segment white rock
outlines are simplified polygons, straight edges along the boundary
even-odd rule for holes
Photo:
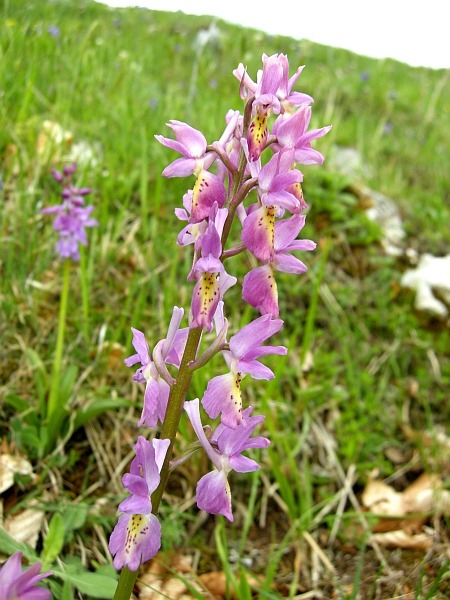
[[[401,284],[403,287],[416,290],[415,308],[445,318],[448,314],[448,309],[445,304],[434,296],[433,291],[437,291],[446,303],[450,305],[450,254],[444,257],[435,257],[429,254],[423,254],[416,269],[406,271],[401,280]]]
[[[401,256],[404,252],[400,245],[405,235],[399,209],[393,200],[382,194],[368,188],[363,188],[364,197],[373,205],[366,212],[367,217],[376,222],[381,226],[383,233],[382,244],[387,254],[391,256]]]

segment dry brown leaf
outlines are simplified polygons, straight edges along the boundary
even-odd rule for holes
[[[445,514],[450,514],[450,492],[442,489],[442,483],[438,476],[425,473],[419,477],[402,492],[398,492],[390,486],[379,480],[369,480],[362,495],[362,502],[365,508],[378,515],[390,515],[398,517],[405,515],[417,513],[424,513],[436,511]]]
[[[414,549],[428,549],[431,545],[433,539],[422,531],[422,527],[428,519],[428,515],[423,513],[437,512],[450,515],[450,492],[442,489],[442,482],[438,476],[424,473],[419,477],[402,492],[398,492],[390,486],[379,480],[369,480],[362,495],[362,502],[365,508],[382,517],[372,528],[373,534],[369,541],[387,546]],[[422,515],[415,517],[408,517],[415,514]]]
[[[188,590],[185,584],[180,579],[173,577],[166,580],[160,579],[149,582],[149,576],[156,577],[155,575],[148,574],[144,574],[138,586],[140,590],[139,597],[140,600],[158,600],[162,597],[167,597],[173,600],[180,600],[181,596],[193,597],[187,594]]]
[[[410,513],[420,513],[436,511],[447,516],[450,515],[450,491],[442,489],[442,483],[440,479],[437,475],[431,475],[424,473],[405,489],[403,493],[405,505]]]
[[[164,596],[173,600],[182,600],[188,598],[192,600],[193,596],[190,595],[187,587],[181,579],[173,576],[173,571],[184,573],[192,573],[192,569],[189,557],[175,554],[170,556],[163,557],[169,560],[169,565],[164,564],[158,557],[150,562],[147,572],[143,574],[137,582],[137,586],[139,590],[139,600],[158,600]],[[200,587],[195,581],[190,579],[190,584],[199,591],[202,591]]]
[[[430,548],[432,541],[431,537],[424,533],[412,535],[403,530],[397,530],[384,533],[376,533],[370,536],[368,543],[370,545],[377,543],[381,545],[392,547],[397,547],[407,549],[425,550]]]
[[[225,597],[227,592],[227,582],[226,575],[224,571],[219,571],[217,572],[212,572],[206,573],[200,576],[200,580],[205,586],[212,594],[220,596]],[[234,599],[237,598],[235,592],[230,585],[228,585],[230,597]]]
[[[0,456],[0,494],[14,485],[14,475],[17,473],[21,475],[33,475],[33,469],[31,464],[25,458],[2,453]]]
[[[395,489],[381,481],[371,479],[373,480],[369,480],[362,494],[361,498],[363,506],[370,511],[380,515],[404,515],[405,513],[402,493],[396,492]]]
[[[4,529],[18,542],[26,542],[34,548],[36,548],[38,537],[45,518],[45,514],[43,511],[30,508],[28,508],[16,514],[8,516],[3,525]],[[28,504],[38,504],[38,500],[31,500]]]
[[[226,597],[227,589],[227,581],[225,571],[219,571],[217,572],[211,572],[203,574],[199,578],[206,588],[214,595],[222,597]],[[256,587],[261,586],[261,582],[257,579],[248,574],[246,574],[248,584]],[[231,598],[237,598],[235,590],[229,584],[228,589]]]

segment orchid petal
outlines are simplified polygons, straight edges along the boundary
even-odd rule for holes
[[[279,314],[278,303],[278,295],[276,282],[274,276],[272,267],[268,264],[254,269],[247,273],[244,279],[242,290],[243,299],[249,304],[259,310],[262,315],[267,314],[271,314],[272,318],[276,318]]]
[[[201,478],[198,483],[196,493],[197,507],[211,514],[221,514],[233,522],[233,518],[231,505],[231,493],[226,473],[223,471],[214,470]]]
[[[118,523],[110,537],[109,546],[110,553],[115,557],[113,562],[114,567],[118,570],[125,566],[132,571],[137,571],[141,563],[143,563],[154,557],[157,553],[161,544],[161,527],[157,517],[151,514],[146,515],[140,514],[124,514],[119,517]]]
[[[260,468],[259,464],[255,461],[245,456],[238,455],[230,457],[229,462],[231,467],[236,471],[241,473],[252,472]]]
[[[212,378],[208,383],[207,388],[202,399],[202,404],[209,417],[214,419],[222,412],[221,421],[229,429],[234,429],[243,423],[242,416],[242,399],[240,387],[241,379],[240,374],[227,373],[223,375]]]

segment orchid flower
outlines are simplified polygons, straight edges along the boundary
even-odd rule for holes
[[[227,290],[236,283],[237,279],[227,274],[220,259],[222,248],[220,236],[226,216],[226,212],[219,212],[215,203],[211,209],[207,229],[201,239],[201,246],[202,258],[196,261],[188,279],[198,279],[192,295],[191,311],[193,319],[189,327],[202,327],[208,331],[212,331],[212,321],[219,302]]]
[[[155,556],[161,546],[161,529],[160,524],[156,516],[152,514],[151,494],[156,490],[160,482],[160,474],[167,450],[170,444],[170,439],[153,439],[151,443],[142,436],[138,436],[138,441],[134,448],[136,455],[130,466],[130,472],[123,476],[123,486],[132,494],[119,505],[118,510],[124,514],[120,516],[117,524],[110,537],[109,546],[111,553],[115,557],[113,563],[116,570],[126,566],[132,571],[136,571],[142,563]]]
[[[207,388],[202,399],[202,404],[209,417],[215,418],[222,412],[221,420],[222,424],[229,428],[234,429],[243,424],[242,401],[240,384],[245,374],[250,374],[252,378],[269,380],[275,377],[271,370],[260,363],[257,359],[268,354],[286,355],[287,349],[283,346],[261,346],[263,342],[281,329],[283,320],[271,320],[270,315],[264,315],[245,326],[236,334],[230,338],[229,351],[223,351],[223,356],[231,372],[215,377],[209,381]]]
[[[301,164],[322,164],[324,160],[323,155],[311,147],[311,141],[325,135],[331,130],[331,126],[328,126],[313,130],[307,131],[311,118],[312,110],[310,106],[302,105],[293,115],[287,118],[283,117],[276,120],[273,127],[273,134],[277,136],[277,144],[273,145],[274,150],[288,147],[294,149],[295,153],[295,162]]]
[[[16,552],[4,563],[0,570],[0,600],[49,600],[53,597],[51,593],[48,589],[35,585],[48,576],[52,575],[53,571],[49,571],[45,573],[39,574],[41,567],[41,562],[36,562],[22,572],[22,552]]]
[[[291,149],[283,149],[272,157],[270,161],[258,172],[258,191],[259,199],[262,205],[248,214],[243,223],[242,241],[247,248],[261,261],[269,260],[273,261],[274,257],[275,231],[275,218],[278,207],[288,210],[293,213],[299,213],[302,209],[302,204],[296,196],[286,190],[303,180],[302,172],[290,169],[295,152]]]
[[[218,206],[222,207],[226,198],[226,191],[222,180],[216,175],[212,174],[208,170],[216,159],[218,155],[214,152],[206,153],[207,143],[205,138],[201,132],[180,121],[172,120],[168,125],[175,133],[176,141],[159,135],[154,136],[160,143],[181,153],[185,157],[176,160],[163,170],[163,177],[183,177],[195,174],[196,180],[192,195],[192,206],[189,221],[196,224],[206,218],[213,203],[217,202]]]
[[[295,240],[298,234],[305,224],[305,216],[297,214],[288,220],[278,221],[274,227],[274,255],[271,261],[260,267],[255,268],[245,275],[243,286],[243,298],[246,302],[260,311],[262,315],[270,313],[274,319],[278,316],[278,296],[277,287],[274,275],[275,270],[291,273],[301,274],[307,270],[306,265],[301,261],[289,253],[296,250],[312,250],[317,246],[312,240]]]
[[[213,514],[221,514],[230,520],[234,520],[231,503],[231,493],[228,481],[228,473],[232,470],[243,473],[257,470],[260,466],[254,461],[240,454],[250,448],[266,448],[270,443],[268,439],[259,436],[249,439],[255,428],[264,420],[264,416],[249,417],[253,407],[248,407],[242,414],[242,424],[234,429],[230,429],[222,424],[218,426],[210,441],[206,436],[202,426],[199,409],[199,398],[184,403],[184,408],[187,413],[200,442],[214,465],[214,470],[201,478],[197,484],[196,498],[198,508]]]
[[[53,224],[53,230],[59,230],[60,234],[60,238],[55,247],[61,258],[70,258],[75,261],[80,261],[79,243],[87,246],[87,236],[84,228],[99,226],[99,222],[89,216],[95,208],[91,205],[83,207],[85,196],[91,193],[91,188],[75,188],[71,182],[72,175],[75,173],[77,165],[74,163],[70,166],[64,165],[63,172],[54,169],[52,173],[55,180],[64,186],[61,195],[63,199],[62,203],[58,205],[44,208],[39,212],[42,214],[56,214]]]
[[[143,411],[137,426],[145,425],[149,427],[156,427],[158,421],[164,421],[170,389],[169,384],[160,374],[155,363],[155,357],[150,357],[148,344],[143,333],[135,328],[131,328],[133,333],[133,345],[137,353],[124,360],[125,365],[129,367],[141,362],[141,367],[138,368],[133,377],[133,381],[146,384]],[[174,307],[173,313],[170,323],[167,338],[159,343],[164,343],[164,351],[162,355],[162,363],[172,364],[179,367],[188,332],[187,329],[178,330],[184,313],[183,309]],[[160,370],[164,369],[161,364]]]

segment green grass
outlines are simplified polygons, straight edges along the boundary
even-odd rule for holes
[[[97,3],[66,1],[45,2],[5,1],[0,29],[0,169],[3,188],[0,192],[0,391],[0,433],[4,446],[31,457],[42,476],[38,486],[49,489],[48,469],[58,469],[69,482],[74,469],[88,468],[83,425],[117,400],[118,409],[101,418],[100,425],[117,465],[132,448],[140,397],[122,360],[131,354],[131,325],[145,331],[151,344],[164,337],[173,305],[189,308],[191,285],[185,280],[190,267],[190,251],[174,245],[180,225],[172,213],[191,182],[159,176],[176,154],[158,144],[153,135],[171,133],[165,125],[170,119],[187,120],[212,142],[222,134],[228,109],[243,109],[232,70],[242,61],[253,78],[260,67],[262,53],[287,52],[292,69],[307,64],[295,88],[314,96],[312,128],[333,123],[333,130],[315,145],[327,157],[335,144],[357,148],[371,171],[364,183],[395,199],[400,208],[411,247],[440,256],[449,252],[450,192],[450,71],[413,68],[389,59],[380,61],[306,41],[268,35],[219,22],[220,38],[197,53],[195,45],[197,33],[211,24],[212,18],[133,9],[113,10]],[[405,438],[401,425],[407,406],[412,429],[420,431],[449,423],[450,335],[446,325],[413,313],[413,296],[398,287],[405,264],[382,253],[379,229],[365,216],[349,186],[353,181],[325,166],[303,168],[305,198],[311,207],[302,236],[318,241],[318,250],[303,257],[309,270],[302,278],[279,273],[280,315],[286,323],[277,340],[290,349],[288,357],[269,356],[266,361],[278,377],[267,385],[245,378],[243,397],[267,416],[260,434],[271,436],[271,447],[261,456],[264,476],[277,488],[270,497],[262,478],[232,475],[233,498],[248,509],[226,533],[239,542],[241,558],[265,509],[269,521],[279,517],[265,597],[276,597],[270,587],[283,570],[283,549],[319,525],[313,520],[342,485],[321,462],[323,455],[310,424],[325,419],[336,442],[335,454],[345,471],[355,463],[362,484],[372,468],[388,477],[398,468],[384,454],[389,447],[419,448],[425,468],[436,466],[440,448]],[[68,372],[66,396],[69,408],[78,410],[79,428],[65,446],[66,456],[50,466],[37,451],[40,426],[35,417],[46,397],[56,341],[61,266],[54,256],[55,236],[48,218],[39,209],[57,202],[59,191],[50,169],[62,167],[62,156],[38,154],[37,143],[44,119],[57,123],[94,149],[96,165],[78,167],[79,184],[93,188],[94,216],[102,223],[98,231],[90,230],[84,265],[71,268],[64,367]],[[109,505],[98,525],[108,534],[121,493],[100,474],[98,465],[90,463],[86,481],[60,487],[61,502],[73,501],[99,478],[104,482],[89,501],[82,539],[87,546],[95,535],[93,520],[100,512],[93,499],[106,497]],[[237,286],[226,293],[231,332],[252,318]],[[189,398],[202,395],[209,377],[222,373],[223,361],[220,356],[194,377]],[[228,564],[225,528],[220,523],[216,533],[219,553],[203,566]],[[182,523],[187,541],[204,548],[206,531],[190,535],[192,510]],[[252,596],[243,569],[229,579],[244,598]],[[250,260],[229,259],[227,266],[242,281]],[[76,559],[79,552],[71,537],[64,538],[64,557]],[[192,469],[199,477],[208,470],[207,460],[200,456],[192,460]],[[356,587],[364,580],[363,559],[357,556]],[[183,421],[181,445],[192,442],[190,427]],[[29,483],[21,490],[21,502],[38,493]],[[196,485],[182,472],[185,489],[194,494]],[[314,358],[312,369],[302,370],[308,350]],[[61,28],[57,39],[47,32],[51,25]],[[418,383],[418,394],[410,393],[413,381]],[[97,552],[106,554],[97,539]]]

